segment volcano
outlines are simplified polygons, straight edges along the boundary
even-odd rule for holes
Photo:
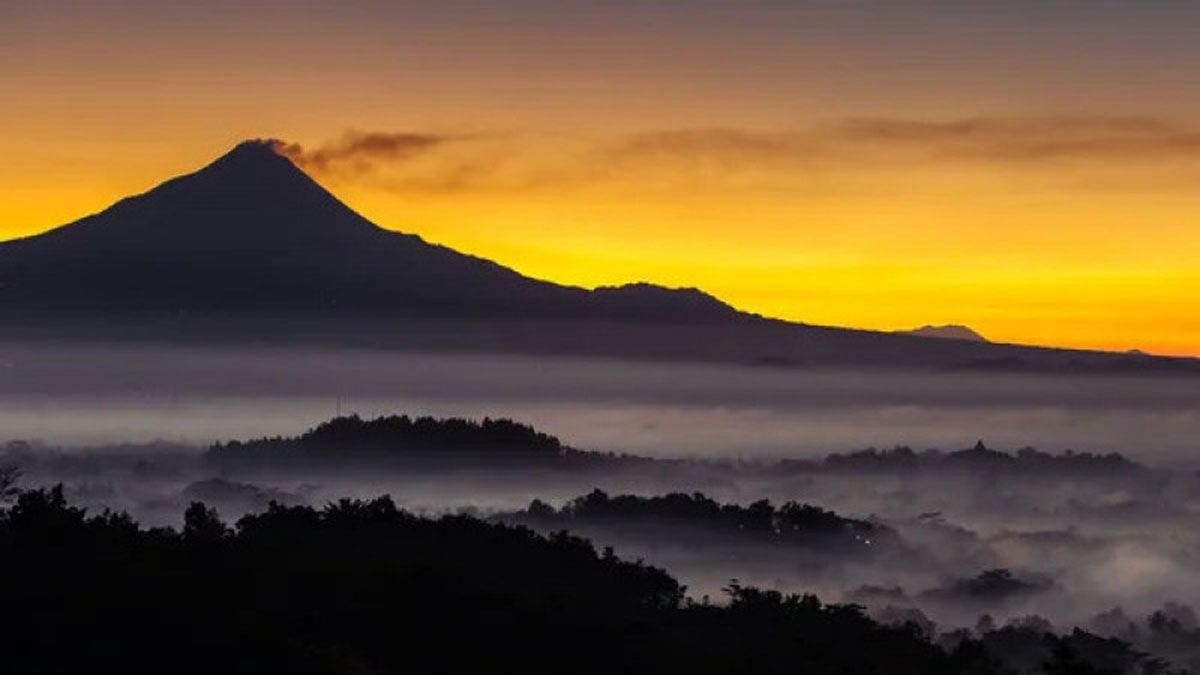
[[[733,308],[695,289],[670,289],[644,284],[587,290],[532,279],[500,265],[377,226],[347,207],[276,150],[274,140],[246,141],[199,171],[167,181],[143,194],[124,199],[104,211],[39,235],[0,244],[0,317],[28,317],[164,315],[330,317],[537,318],[562,317],[680,321],[726,321],[743,316]]]
[[[1011,370],[1199,370],[1197,360],[1006,345],[810,325],[769,319],[740,311],[695,288],[674,289],[643,283],[589,290],[534,279],[490,261],[377,226],[350,209],[279,152],[277,140],[246,141],[204,168],[120,201],[104,211],[36,236],[0,243],[0,339],[222,342],[271,346],[313,342],[341,346],[560,354],[736,363],[788,368],[817,366]]]

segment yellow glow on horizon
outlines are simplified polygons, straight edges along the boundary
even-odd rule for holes
[[[1014,190],[1012,178],[1001,171],[957,175],[943,170],[849,172],[833,184],[805,192],[699,177],[660,176],[653,167],[617,180],[515,188],[398,190],[331,176],[332,190],[374,222],[506,264],[530,276],[585,287],[641,281],[699,287],[743,310],[808,323],[890,331],[941,322],[967,324],[994,341],[1187,355],[1200,355],[1200,271],[1193,261],[1200,234],[1185,226],[1200,215],[1198,199],[1174,191],[1101,193],[1060,187]],[[115,166],[101,160],[64,164],[56,156],[40,171],[1,176],[0,237],[24,236],[99,210],[121,196],[146,190],[170,172],[185,172],[165,150]]]
[[[1163,354],[1200,355],[1200,274],[1190,254],[1200,249],[1200,235],[1174,231],[1170,243],[1143,235],[1145,221],[1182,222],[1199,208],[1160,198],[1156,207],[1137,195],[1093,206],[1077,198],[1050,206],[1013,229],[1011,212],[987,212],[980,202],[932,205],[889,200],[854,206],[801,200],[788,207],[769,201],[756,210],[737,200],[723,203],[721,196],[660,196],[660,201],[630,196],[561,202],[501,196],[448,208],[442,202],[350,190],[348,201],[381,224],[501,262],[533,277],[587,287],[645,280],[668,286],[697,286],[744,310],[801,322],[895,331],[929,323],[966,323],[995,341],[1112,350],[1140,349]],[[807,214],[822,225],[804,229],[793,224]]]
[[[384,227],[410,232],[544,279],[585,286],[637,281],[699,287],[745,310],[810,323],[890,330],[932,323],[963,323],[999,341],[1200,355],[1200,162],[1200,89],[1184,86],[1197,70],[1197,26],[1183,3],[1134,3],[1115,11],[1066,12],[1055,3],[783,3],[760,0],[714,3],[568,3],[391,2],[349,3],[107,3],[57,0],[1,4],[0,77],[0,239],[30,235],[82,217],[212,160],[246,137],[276,137],[316,147],[346,131],[429,133],[453,140],[359,173],[356,158],[316,178],[365,216]]]

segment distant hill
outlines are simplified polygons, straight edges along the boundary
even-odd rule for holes
[[[36,236],[0,243],[0,340],[121,341],[200,344],[323,345],[396,349],[578,355],[736,363],[775,367],[865,367],[1064,371],[1200,371],[1200,361],[1121,354],[994,345],[976,340],[927,340],[922,337],[790,323],[742,312],[700,290],[639,283],[591,290],[533,279],[496,263],[376,226],[342,203],[276,150],[276,141],[246,141],[199,171],[173,179],[83,219]]]
[[[428,463],[440,462],[478,464],[498,461],[523,464],[533,464],[562,459],[569,451],[557,438],[540,432],[529,426],[505,419],[475,421],[455,418],[437,419],[428,417],[390,416],[366,420],[355,415],[334,418],[295,438],[266,438],[244,442],[234,441],[213,446],[206,457],[216,463],[248,463],[294,465],[315,462],[336,465],[362,461],[397,460]]]
[[[569,501],[560,510],[536,499],[524,511],[496,514],[495,520],[528,526],[545,531],[568,530],[594,538],[595,528],[613,529],[634,540],[641,538],[662,543],[673,541],[694,547],[709,546],[727,547],[747,543],[822,549],[826,554],[871,553],[886,544],[892,547],[900,542],[895,531],[879,523],[843,517],[833,512],[809,504],[790,502],[776,506],[764,499],[746,506],[720,503],[700,493],[676,493],[652,497],[629,495],[611,496],[597,489]]]
[[[980,342],[990,342],[987,339],[969,327],[961,325],[950,324],[948,325],[927,325],[916,329],[905,331],[898,331],[898,333],[922,337],[965,340]]]

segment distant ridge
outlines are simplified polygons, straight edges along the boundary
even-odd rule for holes
[[[966,340],[980,342],[991,342],[980,334],[967,326],[954,324],[946,325],[926,325],[916,329],[904,331],[897,331],[898,333],[931,338]]]
[[[0,243],[0,340],[104,341],[275,346],[304,344],[394,349],[588,356],[730,363],[776,368],[854,367],[1004,371],[1104,372],[1200,372],[1199,360],[992,344],[971,331],[939,341],[925,335],[964,327],[935,327],[902,334],[809,325],[765,318],[738,310],[700,290],[639,283],[588,290],[530,278],[494,262],[380,227],[350,209],[276,150],[280,141],[251,139],[196,172],[168,180],[145,193],[121,200],[103,211],[42,234]]]

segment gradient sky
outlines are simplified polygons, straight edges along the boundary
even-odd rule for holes
[[[931,323],[966,323],[994,340],[1200,355],[1200,8],[1197,2],[1078,0],[685,1],[580,0],[379,2],[304,1],[215,2],[0,0],[0,237],[22,236],[67,222],[205,163],[246,137],[276,137],[295,143],[293,157],[334,192],[375,222],[502,262],[532,276],[588,286],[640,280],[701,287],[743,309],[808,322],[893,330]]]

